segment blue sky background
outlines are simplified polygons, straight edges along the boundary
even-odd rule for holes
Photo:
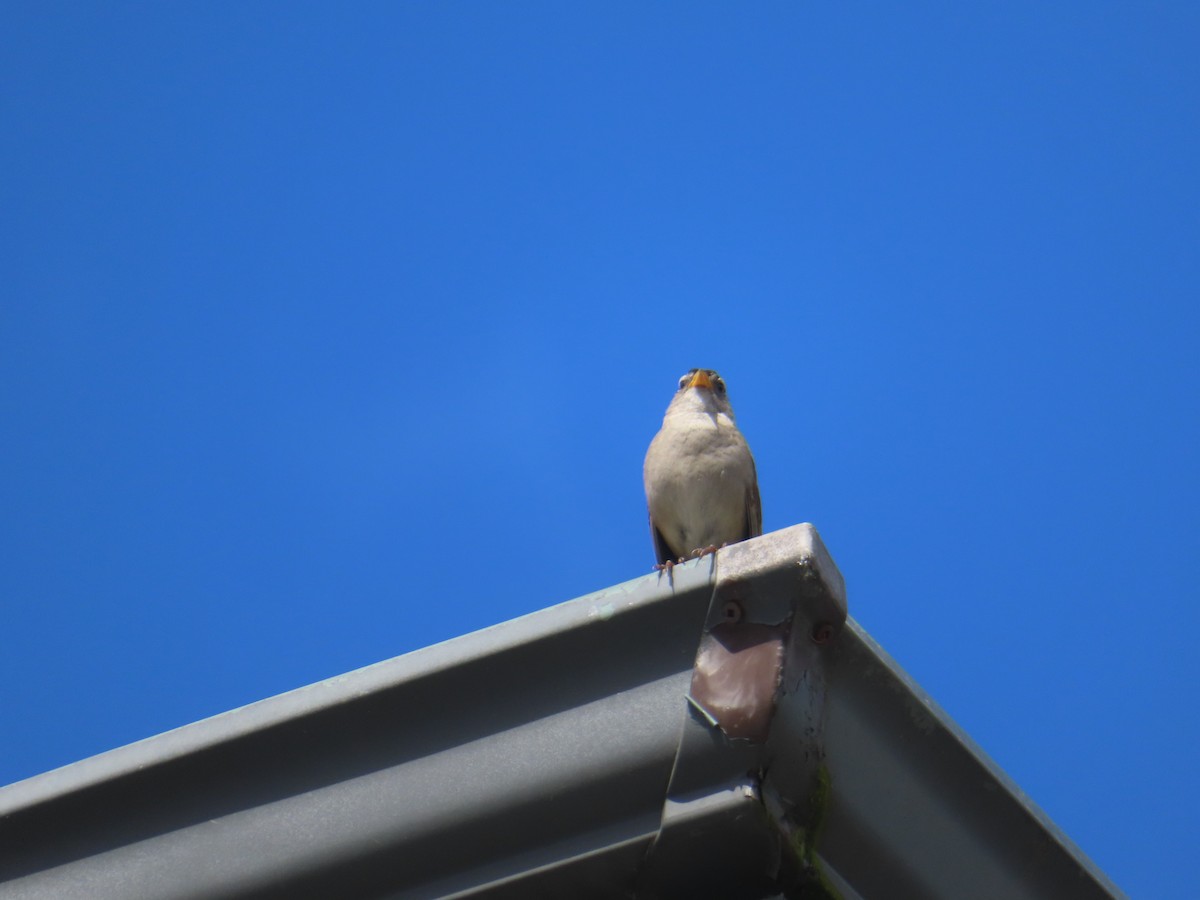
[[[328,3],[6,4],[0,19],[0,784],[646,573],[653,561],[641,488],[641,458],[682,371],[697,365],[721,370],[758,462],[766,529],[814,521],[848,579],[852,614],[1119,885],[1136,897],[1193,897],[1185,866],[1200,830],[1198,611],[1200,320],[1200,5],[1032,2],[967,4]]]

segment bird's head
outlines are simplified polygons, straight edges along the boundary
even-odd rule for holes
[[[677,392],[670,406],[675,407],[684,406],[695,409],[701,409],[710,413],[723,413],[733,418],[733,411],[727,395],[726,383],[715,370],[695,368],[690,370],[680,378]]]

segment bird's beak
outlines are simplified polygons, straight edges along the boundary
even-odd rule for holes
[[[706,371],[702,370],[698,370],[692,377],[688,385],[689,388],[704,388],[711,389],[712,385],[711,381]]]

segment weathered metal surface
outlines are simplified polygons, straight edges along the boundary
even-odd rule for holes
[[[760,897],[803,884],[807,896],[914,898],[1119,897],[1119,893],[983,755],[846,615],[843,581],[812,526],[795,526],[540,612],[274,698],[0,789],[0,900],[180,900],[190,898],[614,897]]]

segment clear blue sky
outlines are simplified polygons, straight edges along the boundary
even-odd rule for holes
[[[641,488],[641,458],[682,371],[697,365],[721,370],[758,461],[766,529],[814,521],[849,581],[851,612],[1117,883],[1138,898],[1194,897],[1186,866],[1200,828],[1198,614],[1200,322],[1200,4],[1006,3],[334,3],[8,4],[0,14],[0,777],[3,784],[226,710],[643,574],[653,562]]]

